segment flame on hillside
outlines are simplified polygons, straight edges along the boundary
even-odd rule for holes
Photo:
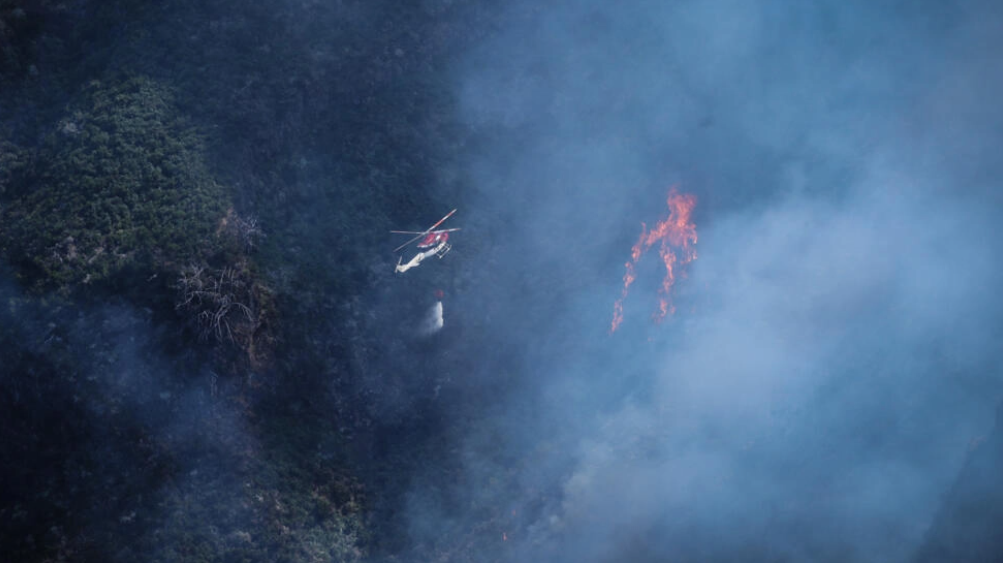
[[[623,279],[623,286],[620,297],[614,304],[614,310],[610,333],[614,333],[623,321],[623,302],[627,296],[631,285],[636,280],[636,266],[642,255],[658,242],[659,255],[665,267],[665,274],[658,292],[658,307],[652,317],[657,323],[676,310],[671,300],[671,292],[676,280],[677,271],[680,275],[685,275],[683,267],[697,258],[695,247],[697,240],[696,228],[691,219],[691,215],[696,203],[696,197],[691,194],[679,194],[674,185],[669,192],[667,200],[669,211],[668,217],[658,222],[653,229],[648,230],[647,225],[642,222],[642,230],[638,240],[631,249],[631,259],[624,264],[626,269]]]

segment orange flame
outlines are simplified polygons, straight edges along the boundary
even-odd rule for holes
[[[675,312],[675,308],[671,301],[671,290],[675,283],[677,267],[686,265],[697,258],[695,247],[697,240],[696,228],[690,218],[696,203],[696,197],[691,194],[679,194],[674,185],[669,191],[667,202],[669,209],[669,216],[661,221],[651,230],[643,223],[640,237],[631,250],[631,260],[625,263],[626,271],[623,278],[624,283],[620,298],[614,304],[614,310],[610,333],[614,333],[623,321],[623,302],[627,295],[630,285],[636,280],[636,266],[641,256],[657,242],[659,246],[659,254],[665,266],[666,272],[659,290],[658,310],[652,316],[657,323],[663,320],[666,316]],[[680,271],[682,276],[686,272]]]

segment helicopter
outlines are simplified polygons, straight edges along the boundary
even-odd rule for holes
[[[436,229],[458,210],[454,209],[441,219],[426,230],[421,232],[415,231],[390,231],[390,233],[416,235],[412,239],[397,247],[393,252],[399,252],[417,241],[416,248],[421,251],[408,262],[402,264],[403,254],[399,259],[395,269],[395,273],[403,273],[412,268],[416,267],[425,259],[435,255],[441,259],[451,250],[452,246],[449,242],[449,233],[461,230],[460,228]]]

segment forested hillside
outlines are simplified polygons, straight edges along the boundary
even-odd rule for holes
[[[998,558],[1000,444],[1003,218],[1003,72],[1003,11],[998,2],[632,0],[622,3],[576,1],[382,0],[0,0],[0,561],[201,562],[801,562],[977,561]],[[394,269],[429,247],[397,247],[453,210],[448,245],[404,273]]]
[[[401,485],[373,470],[388,463],[371,445],[389,431],[374,425],[372,393],[404,393],[399,384],[365,372],[369,348],[393,333],[394,320],[369,318],[362,301],[393,272],[386,234],[457,203],[459,177],[441,177],[465,140],[452,119],[453,100],[443,84],[443,65],[477,32],[459,23],[471,13],[463,4],[401,6],[397,3],[71,2],[2,2],[0,8],[0,253],[3,258],[2,362],[4,437],[0,540],[7,559],[23,561],[200,561],[355,560],[383,553],[376,540],[398,535],[380,503],[393,506]],[[431,293],[403,286],[395,295],[403,300]],[[402,407],[395,424],[414,424],[415,411]],[[380,471],[407,471],[408,459]],[[433,392],[426,382],[413,383],[418,394]],[[430,435],[418,429],[414,449]]]

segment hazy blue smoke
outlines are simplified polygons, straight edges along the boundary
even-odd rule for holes
[[[517,531],[503,548],[513,561],[733,560],[902,561],[913,553],[974,440],[989,430],[1001,392],[999,368],[1000,297],[998,178],[1003,77],[991,61],[1003,38],[991,31],[1003,18],[989,3],[968,8],[871,3],[714,2],[515,3],[502,13],[498,32],[465,58],[456,71],[463,118],[480,140],[469,161],[473,223],[496,231],[467,295],[457,297],[455,316],[489,319],[494,346],[517,350],[524,362],[494,410],[460,440],[471,484],[461,490],[468,503],[514,510],[498,522]],[[623,331],[605,335],[627,254],[642,221],[652,222],[664,213],[664,193],[676,183],[698,196],[699,258],[678,287],[676,318],[658,327],[647,320],[660,275],[642,267],[627,304]],[[475,516],[432,510],[439,492],[415,486],[416,539]],[[486,366],[474,378],[512,377]]]

